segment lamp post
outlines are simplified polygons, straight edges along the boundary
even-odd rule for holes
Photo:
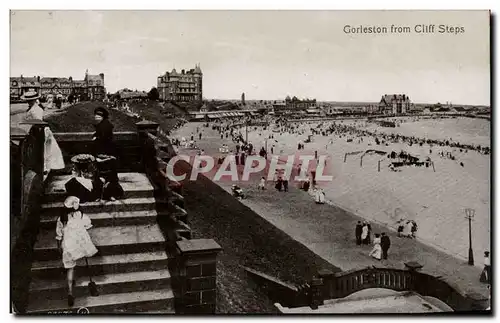
[[[245,140],[247,144],[248,142],[248,127],[249,119],[247,118],[245,122],[245,128],[246,136]]]
[[[472,246],[471,227],[471,222],[474,217],[475,213],[475,210],[470,208],[466,208],[465,211],[466,216],[465,218],[469,220],[469,247],[468,264],[470,265],[474,265],[474,260]]]

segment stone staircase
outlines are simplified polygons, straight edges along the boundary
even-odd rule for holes
[[[84,259],[79,260],[75,269],[76,286],[74,290],[75,302],[73,309],[68,308],[66,273],[62,263],[55,238],[56,219],[64,211],[63,202],[66,196],[64,185],[71,176],[63,175],[51,177],[46,189],[40,217],[40,229],[34,249],[34,259],[31,270],[31,280],[27,313],[59,313],[68,311],[75,312],[80,308],[86,308],[91,313],[175,313],[174,304],[174,296],[171,285],[171,277],[168,267],[169,258],[166,252],[166,234],[161,230],[158,219],[172,214],[184,224],[187,214],[181,207],[169,201],[156,201],[153,187],[145,174],[137,173],[119,173],[119,180],[125,192],[125,198],[116,201],[82,203],[80,209],[91,218],[94,227],[88,231],[94,243],[99,250],[99,254],[89,259],[89,266],[99,290],[99,296],[95,297],[90,296],[87,285],[89,281]],[[174,229],[181,236],[190,236],[190,230],[187,224]]]

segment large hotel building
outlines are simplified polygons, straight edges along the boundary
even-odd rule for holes
[[[72,94],[81,100],[103,100],[106,96],[106,90],[104,84],[104,75],[103,73],[96,75],[89,75],[87,70],[84,80],[75,80],[70,76],[69,78],[61,77],[42,77],[38,76],[34,77],[25,77],[23,76],[10,78],[10,100],[14,102],[21,100],[21,96],[26,92],[32,90],[38,92],[41,96],[46,97],[50,95],[60,95],[67,97]]]
[[[202,101],[202,81],[203,75],[199,65],[195,65],[195,68],[187,71],[183,70],[179,73],[175,68],[170,72],[167,72],[163,75],[158,76],[157,85],[160,100],[167,101],[185,102]]]

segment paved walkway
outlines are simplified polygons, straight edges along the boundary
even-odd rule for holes
[[[456,285],[466,293],[475,292],[487,296],[488,292],[487,285],[479,282],[481,270],[480,266],[470,266],[465,262],[426,245],[414,239],[398,238],[395,233],[380,225],[372,222],[372,229],[374,233],[386,232],[392,241],[388,260],[378,261],[368,256],[372,246],[357,246],[355,242],[354,230],[357,221],[364,219],[331,204],[317,205],[310,196],[290,183],[290,191],[286,193],[276,191],[269,182],[267,191],[258,191],[256,182],[241,182],[237,184],[244,189],[248,197],[241,202],[268,221],[311,250],[332,264],[345,270],[370,266],[404,268],[404,262],[416,261],[423,265],[423,272],[442,277],[446,281]],[[174,136],[185,136],[187,139],[197,126],[204,130],[202,140],[197,140],[197,145],[205,150],[206,154],[215,154],[222,143],[227,143],[232,147],[230,140],[225,138],[221,140],[219,135],[213,130],[201,127],[201,124],[188,124],[183,128],[179,129]],[[224,189],[230,191],[231,183],[225,182],[218,182]],[[476,259],[476,263],[480,265],[483,259]],[[193,150],[185,152],[193,155]]]

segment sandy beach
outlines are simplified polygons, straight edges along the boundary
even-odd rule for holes
[[[333,181],[318,183],[324,190],[329,202],[371,221],[396,229],[398,220],[404,219],[417,221],[418,227],[417,238],[421,241],[460,259],[466,259],[468,254],[468,223],[465,217],[464,208],[473,208],[476,212],[472,227],[473,248],[477,266],[482,266],[482,254],[484,250],[490,250],[490,155],[484,155],[474,151],[462,152],[457,148],[422,145],[409,145],[402,142],[376,145],[374,139],[366,135],[360,143],[359,138],[351,136],[338,136],[334,134],[327,136],[316,135],[311,143],[305,143],[305,153],[317,151],[319,155],[328,155],[329,168],[333,177]],[[460,118],[456,119],[408,121],[395,128],[384,128],[362,121],[343,121],[355,125],[357,128],[380,132],[396,132],[421,138],[446,140],[451,138],[464,144],[485,145],[489,140],[489,122],[485,120]],[[267,139],[268,152],[274,144],[274,154],[286,155],[296,153],[298,141],[304,142],[311,128],[319,126],[315,123],[297,123],[296,133],[276,133],[269,129],[249,127],[248,138],[257,151],[266,145],[266,140],[272,132],[275,139]],[[423,159],[430,157],[434,164],[435,171],[430,167],[403,166],[400,172],[394,172],[389,169],[389,159],[379,155],[365,155],[361,167],[360,154],[348,156],[344,164],[345,153],[375,149],[387,152],[404,150]],[[229,138],[220,139],[219,134],[210,128],[205,128],[199,123],[188,123],[173,134],[176,138],[189,137],[197,127],[203,130],[203,136],[219,143],[226,143],[233,150],[235,145]],[[452,153],[457,159],[453,160],[439,155],[440,151]],[[208,147],[201,147],[209,154],[217,154]],[[379,159],[381,163],[380,172],[378,170]],[[346,138],[354,138],[349,143]]]

